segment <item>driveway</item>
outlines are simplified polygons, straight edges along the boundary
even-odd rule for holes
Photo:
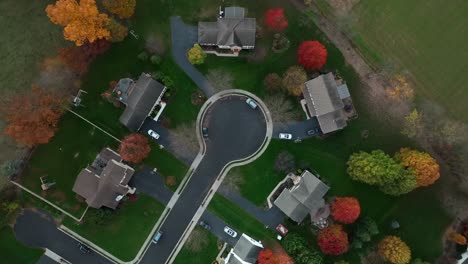
[[[189,181],[160,229],[165,233],[158,245],[152,244],[146,253],[141,263],[161,264],[166,262],[187,227],[218,176],[226,164],[234,160],[243,159],[257,152],[264,142],[267,131],[267,124],[260,109],[253,110],[245,103],[245,99],[235,96],[227,99],[223,98],[213,103],[208,110],[203,123],[208,129],[209,137],[206,141],[206,153],[194,171]]]
[[[215,235],[219,239],[226,242],[231,246],[234,247],[237,242],[242,234],[239,230],[235,230],[238,234],[236,238],[234,238],[228,235],[224,232],[224,228],[227,224],[221,219],[215,215],[208,211],[205,211],[200,219],[200,221],[204,221],[205,222],[211,226],[211,228],[210,232]]]
[[[146,194],[152,197],[165,205],[167,205],[171,198],[173,194],[173,192],[167,188],[164,182],[164,177],[155,172],[150,168],[144,168],[144,169],[137,171],[130,181],[129,185],[137,188],[137,192],[141,192]]]
[[[180,17],[171,17],[171,22],[172,54],[176,62],[204,93],[207,97],[211,97],[215,93],[215,89],[213,87],[205,78],[188,60],[186,56],[187,51],[196,43],[198,42],[198,30],[196,26],[190,26],[185,24]]]
[[[107,264],[111,262],[97,253],[93,251],[89,253],[82,253],[77,246],[78,242],[57,229],[57,228],[52,218],[47,214],[41,211],[34,211],[27,208],[16,220],[14,228],[17,240],[30,247],[39,248],[47,248],[72,263],[80,263]],[[42,261],[48,261],[46,259]]]
[[[293,138],[292,137],[293,140],[300,139],[305,139],[310,138],[316,136],[314,135],[308,135],[307,132],[308,131],[315,128],[319,128],[319,126],[318,122],[316,118],[311,118],[311,119],[303,121],[297,122],[275,123],[274,122],[273,133],[273,137],[275,138],[279,138],[279,133],[287,133],[292,134]]]

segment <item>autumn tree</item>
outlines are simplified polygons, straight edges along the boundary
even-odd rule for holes
[[[266,12],[265,17],[265,24],[268,29],[276,31],[280,31],[285,29],[288,25],[288,21],[286,17],[285,18],[284,10],[281,8],[273,8],[275,9],[270,9]]]
[[[138,163],[147,157],[151,150],[148,139],[144,136],[140,134],[135,133],[129,135],[124,138],[119,147],[119,152],[123,160],[134,163]]]
[[[396,74],[390,81],[390,87],[386,87],[386,92],[388,97],[396,101],[411,101],[414,97],[414,91],[410,84],[408,80],[405,76],[401,74]]]
[[[65,48],[61,48],[58,52],[60,60],[67,66],[75,73],[80,76],[84,74],[88,71],[88,66],[89,68],[90,61],[89,57],[85,54],[81,48],[82,47],[69,47]]]
[[[380,186],[380,190],[388,195],[397,196],[408,193],[415,189],[417,186],[417,181],[415,175],[412,171],[404,170],[393,180],[393,181],[386,184],[384,184]]]
[[[124,40],[128,34],[128,28],[118,22],[114,19],[111,18],[109,22],[108,29],[110,32],[111,37],[110,40],[112,42],[120,42]]]
[[[393,264],[406,264],[410,262],[411,258],[411,251],[407,244],[398,237],[394,236],[386,236],[378,245],[378,251],[379,255],[383,257],[387,261]]]
[[[103,0],[102,3],[105,9],[111,13],[112,13],[118,16],[119,18],[124,19],[131,18],[129,17],[133,16],[136,5],[136,0]]]
[[[326,62],[327,58],[327,51],[325,47],[318,41],[305,41],[301,43],[298,49],[298,62],[305,68],[311,70],[317,70],[321,69]]]
[[[287,69],[287,70],[283,75],[282,84],[283,86],[291,95],[296,96],[300,96],[302,92],[304,85],[304,84],[307,80],[307,75],[305,71],[302,67],[298,66],[292,66]]]
[[[194,44],[194,46],[188,51],[187,55],[188,59],[191,64],[201,64],[203,63],[205,58],[206,58],[206,55],[200,45],[196,44]]]
[[[406,136],[410,138],[414,138],[421,135],[423,131],[424,127],[423,121],[422,117],[423,117],[422,113],[417,110],[418,109],[413,109],[409,114],[405,116],[403,126],[401,133]]]
[[[292,264],[294,263],[290,257],[283,251],[285,250],[272,250],[268,248],[266,248],[261,251],[260,252],[257,258],[258,262],[258,264]]]
[[[359,216],[361,211],[359,202],[356,198],[352,197],[336,197],[331,206],[332,215],[334,220],[341,223],[346,224],[350,224],[356,221]]]
[[[449,239],[456,243],[456,244],[461,245],[466,245],[467,243],[467,238],[463,235],[459,233],[455,232],[453,232],[449,235]]]
[[[110,39],[111,37],[110,33],[107,27],[109,23],[109,17],[105,14],[99,12],[95,0],[81,0],[78,2],[75,0],[59,0],[53,5],[47,5],[46,12],[52,23],[64,26],[64,39],[72,41],[78,46],[82,46],[86,41],[92,43],[99,39]]]
[[[264,86],[266,87],[269,92],[276,92],[280,90],[282,85],[281,83],[282,81],[280,76],[276,73],[270,73],[266,75],[263,82]]]
[[[410,148],[401,148],[399,152],[395,154],[395,159],[401,163],[404,167],[409,169],[415,173],[418,188],[419,187],[424,186],[428,186],[434,183],[440,176],[440,169],[438,164],[436,160],[427,153],[409,149]]]
[[[334,224],[329,226],[326,228],[320,231],[317,238],[318,244],[322,252],[326,254],[333,255],[339,255],[345,253],[348,249],[348,234],[344,231],[342,226]]]
[[[59,120],[65,109],[65,102],[64,98],[50,91],[45,90],[33,85],[31,92],[23,93],[15,96],[6,100],[5,104],[0,109],[7,124],[3,132],[14,139],[19,143],[31,147],[35,145],[48,143],[55,134]]]

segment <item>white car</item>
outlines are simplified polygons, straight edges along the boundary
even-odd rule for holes
[[[256,109],[257,108],[257,104],[256,103],[253,99],[249,98],[246,100],[246,102],[252,109]]]
[[[157,140],[158,139],[160,138],[160,135],[154,131],[152,130],[148,130],[148,135]]]
[[[237,232],[233,230],[233,229],[228,226],[225,226],[224,228],[224,232],[230,236],[234,238],[237,236]]]
[[[292,138],[292,134],[286,133],[280,133],[279,136],[280,139],[284,139],[291,140]]]

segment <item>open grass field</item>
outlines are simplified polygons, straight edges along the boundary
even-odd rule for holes
[[[50,143],[38,147],[34,152],[21,178],[21,183],[31,190],[58,205],[63,209],[78,217],[80,216],[86,207],[86,203],[80,203],[75,199],[76,194],[72,190],[75,180],[80,171],[93,161],[102,148],[109,146],[114,149],[118,146],[118,142],[104,133],[70,113],[66,113],[62,118],[59,124],[59,130]],[[45,176],[49,182],[57,183],[47,191],[43,192],[41,186],[40,177]]]
[[[83,224],[77,226],[76,222],[69,218],[66,218],[63,223],[66,226],[109,252],[124,261],[129,261],[134,258],[149,235],[154,225],[164,210],[164,206],[150,197],[145,195],[139,195],[137,201],[128,201],[123,203],[120,208],[116,210],[106,224],[97,226],[91,223],[87,223],[87,216],[85,216]],[[90,209],[89,213],[96,209]]]
[[[401,0],[388,1],[370,0],[362,0],[354,8],[352,14],[357,20],[351,30],[358,32],[356,43],[372,61],[379,63],[395,62],[403,70],[408,70],[416,84],[416,92],[441,104],[454,116],[467,122],[468,116],[465,103],[468,99],[468,88],[466,84],[468,80],[468,51],[466,47],[468,40],[468,17],[466,13],[468,9],[468,1],[462,0],[443,1],[433,0],[426,1],[422,0],[405,1]],[[379,56],[372,56],[371,52]]]
[[[24,246],[20,242],[16,241],[13,230],[9,227],[3,227],[0,231],[0,258],[2,263],[35,264],[43,254],[45,250],[39,249],[35,249]]]
[[[173,264],[201,263],[208,264],[212,263],[215,259],[218,253],[217,237],[208,231],[199,226],[194,229],[201,233],[207,238],[207,244],[199,251],[194,251],[189,248],[185,245],[178,254]]]

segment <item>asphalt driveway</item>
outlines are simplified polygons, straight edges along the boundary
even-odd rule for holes
[[[47,248],[72,263],[83,263],[104,264],[113,263],[92,250],[88,253],[83,253],[79,250],[77,241],[58,230],[52,218],[47,214],[43,212],[26,209],[23,214],[17,218],[14,228],[17,240],[30,247],[41,248]]]
[[[206,153],[202,160],[194,172],[190,180],[175,205],[170,212],[161,229],[165,233],[158,244],[152,244],[146,253],[141,263],[161,264],[166,262],[171,253],[174,248],[204,199],[207,195],[209,190],[222,170],[225,165],[231,161],[245,158],[253,154],[261,147],[266,135],[267,126],[263,114],[259,109],[253,110],[245,103],[245,99],[236,96],[216,101],[208,110],[203,123],[208,129],[209,137],[206,141],[207,148]]]

